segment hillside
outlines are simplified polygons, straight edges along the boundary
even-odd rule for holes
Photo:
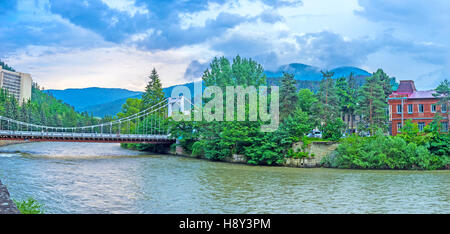
[[[69,104],[75,108],[75,110],[82,112],[87,110],[92,106],[108,103],[120,99],[124,99],[142,94],[142,92],[136,91],[132,91],[124,89],[116,88],[106,88],[90,87],[92,88],[72,89],[58,90],[54,90],[50,89],[45,91],[45,92],[50,94],[57,99]]]

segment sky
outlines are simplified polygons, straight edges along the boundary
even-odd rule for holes
[[[450,1],[444,0],[339,0],[193,0],[164,1],[156,0],[0,0],[0,58],[19,71],[31,74],[35,82],[47,89],[57,89],[95,87],[122,88],[143,92],[152,68],[156,68],[165,87],[199,80],[213,58],[223,56],[230,58],[238,55],[256,60],[267,70],[276,70],[279,66],[291,63],[303,63],[323,69],[331,69],[341,66],[355,66],[373,73],[380,67],[390,76],[402,80],[414,80],[419,90],[433,89],[450,74]]]

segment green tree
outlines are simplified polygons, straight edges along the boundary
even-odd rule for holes
[[[343,115],[347,115],[350,119],[349,124],[350,125],[345,127],[348,128],[353,129],[353,116],[355,113],[357,102],[357,85],[352,73],[348,78],[342,77],[337,79],[336,84],[336,88],[337,96],[339,99],[340,110]]]
[[[301,110],[309,114],[310,116],[312,113],[312,108],[318,101],[313,92],[309,89],[300,89],[298,93],[298,105]]]
[[[389,98],[387,97],[392,93],[393,89],[393,83],[395,83],[395,78],[392,78],[387,75],[383,70],[379,68],[372,76],[376,76],[379,81],[380,81],[380,85],[382,86],[385,98]]]
[[[213,160],[221,160],[226,157],[230,156],[234,153],[240,154],[244,152],[244,148],[252,144],[252,137],[258,134],[261,122],[257,121],[237,121],[237,117],[235,114],[233,121],[215,121],[209,122],[205,121],[196,123],[197,129],[202,137],[204,142],[204,152],[206,157]],[[225,104],[227,95],[235,95],[226,93],[225,86],[242,86],[244,87],[253,86],[257,87],[266,84],[266,80],[262,66],[250,59],[243,58],[236,56],[232,63],[224,57],[218,58],[214,58],[210,64],[210,68],[206,70],[202,78],[206,86],[218,86],[222,88],[224,101]],[[246,116],[248,116],[250,105],[247,103],[245,108]],[[235,107],[237,102],[233,96]]]
[[[285,73],[284,73],[281,81],[280,96],[280,120],[282,121],[287,117],[293,113],[294,113],[299,103],[298,102],[298,96],[296,93],[296,88],[295,84],[296,84],[293,74]]]
[[[159,76],[155,68],[153,68],[149,77],[149,81],[146,87],[145,92],[142,97],[141,108],[141,110],[144,110],[153,106],[159,103],[164,100],[164,94],[160,80]]]
[[[441,82],[435,90],[435,93],[432,95],[435,97],[439,99],[439,100],[437,103],[437,105],[445,106],[447,110],[446,112],[447,118],[448,123],[449,121],[449,113],[450,111],[448,110],[450,99],[450,82],[446,78],[445,80]],[[440,116],[443,112],[441,107],[440,113],[441,112]],[[436,112],[435,116],[440,114],[437,113]]]
[[[332,78],[334,72],[325,72],[321,71],[323,76],[320,86],[319,90],[316,95],[318,100],[318,104],[314,106],[314,111],[317,118],[321,120],[326,125],[329,120],[333,119],[339,116],[339,100],[337,96],[337,92],[335,86],[335,82]]]
[[[121,112],[120,111],[117,115],[118,118],[124,118],[140,112],[140,108],[142,105],[142,100],[137,98],[128,98],[124,104],[122,105]]]
[[[383,82],[381,81],[379,76],[373,75],[367,78],[366,82],[359,91],[358,112],[363,116],[362,120],[363,126],[360,127],[363,129],[365,128],[369,130],[372,136],[375,132],[378,127],[386,131],[387,121],[387,101],[383,87]]]

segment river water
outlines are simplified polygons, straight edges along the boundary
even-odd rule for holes
[[[13,198],[20,200],[31,197],[43,204],[46,213],[446,213],[450,213],[450,171],[402,171],[346,170],[319,168],[313,169],[253,166],[216,162],[165,155],[149,155],[145,153],[122,149],[119,144],[91,143],[54,143],[46,142],[11,145],[0,148],[0,178],[7,186]]]

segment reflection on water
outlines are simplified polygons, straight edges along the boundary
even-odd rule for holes
[[[163,155],[147,155],[141,152],[125,150],[117,144],[71,143],[31,143],[0,147],[0,178],[8,187],[13,198],[20,199],[32,197],[44,204],[47,213],[450,213],[450,171],[384,171],[286,168],[282,167],[261,167],[214,162]]]

